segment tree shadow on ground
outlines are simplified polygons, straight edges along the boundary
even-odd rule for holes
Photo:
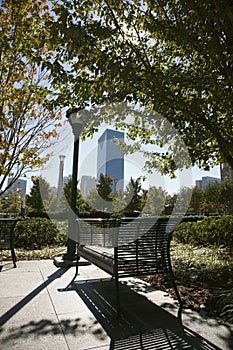
[[[14,326],[9,329],[4,337],[4,335],[1,338],[1,342],[2,346],[9,343],[9,342],[13,342],[18,339],[22,340],[28,338],[33,337],[37,339],[44,336],[50,335],[54,336],[63,334],[76,336],[83,337],[90,328],[92,332],[96,338],[104,340],[106,339],[106,335],[99,325],[97,321],[90,318],[86,323],[80,318],[75,319],[68,319],[64,320],[56,321],[49,319],[42,319],[38,321],[31,321],[16,327]],[[4,331],[3,327],[0,333]]]

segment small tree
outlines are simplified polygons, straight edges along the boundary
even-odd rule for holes
[[[48,182],[44,179],[41,177],[36,177],[32,178],[33,185],[30,191],[30,194],[26,196],[26,204],[28,208],[28,211],[37,215],[44,215],[49,209],[51,202],[54,202],[54,195],[51,194],[50,186]]]
[[[161,214],[164,210],[166,199],[167,194],[166,191],[161,188],[162,187],[157,188],[153,186],[154,187],[150,187],[147,194],[147,199],[146,204],[145,211],[153,213],[157,215]]]
[[[208,214],[222,214],[223,212],[223,206],[221,202],[221,184],[217,183],[213,184],[210,184],[205,187],[204,192],[204,197],[205,201],[204,203],[205,209],[205,213]]]
[[[0,8],[0,26],[1,30],[0,41],[0,116],[1,123],[0,132],[0,193],[2,194],[21,176],[31,169],[39,167],[47,160],[49,154],[42,156],[43,152],[51,146],[52,138],[56,136],[56,128],[59,124],[60,114],[59,109],[51,102],[55,92],[50,88],[51,76],[53,69],[53,52],[50,48],[49,40],[50,34],[49,25],[53,20],[47,1],[15,0],[2,1]],[[10,175],[12,181],[4,187],[5,182]]]
[[[64,196],[62,194],[61,199],[60,206],[62,210],[67,211],[69,210],[69,206],[71,206],[71,202],[72,184],[72,178],[69,178],[67,183],[63,186]],[[77,209],[78,213],[85,211],[88,211],[88,206],[82,196],[80,189],[77,188],[77,201],[76,199],[77,205]]]
[[[4,194],[6,195],[0,197],[0,211],[4,212],[5,213],[9,213],[18,215],[21,214],[24,202],[24,200],[21,196],[19,192],[17,190],[9,193]]]
[[[89,193],[86,200],[89,206],[93,208],[95,210],[111,212],[113,211],[113,201],[115,197],[112,193],[112,188],[113,180],[109,175],[105,175],[101,173],[98,180],[98,185],[97,183],[96,189],[92,189]]]
[[[123,190],[121,189],[119,190],[117,190],[113,203],[114,212],[118,214],[120,213],[123,214],[125,209],[127,206],[126,200],[125,198],[125,194]]]
[[[194,187],[192,193],[192,195],[190,203],[189,211],[195,215],[200,215],[203,208],[204,196],[203,190],[202,189],[198,187]]]
[[[223,211],[224,214],[232,215],[233,213],[233,181],[224,181],[221,185],[221,189],[220,202],[222,203]]]
[[[98,183],[96,187],[97,187],[98,194],[102,197],[101,198],[107,201],[111,201],[113,200],[112,193],[112,188],[113,180],[109,175],[105,175],[101,173],[99,177]]]
[[[140,177],[135,180],[131,177],[130,180],[129,184],[126,189],[126,193],[125,198],[127,204],[128,204],[124,211],[127,213],[132,213],[136,211],[141,211],[142,209],[142,195],[140,194],[142,190],[141,181],[140,183],[141,178]]]
[[[178,195],[176,196],[174,196],[175,201],[174,204],[174,208],[177,213],[181,214],[185,214],[190,206],[190,204],[192,193],[192,188],[186,187],[184,187],[180,189]]]

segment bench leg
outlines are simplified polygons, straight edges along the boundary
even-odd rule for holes
[[[13,247],[11,247],[11,254],[13,262],[14,268],[18,267],[16,265],[16,259],[17,261],[16,257],[15,252]]]
[[[177,316],[179,318],[181,325],[182,323],[182,314],[183,304],[180,294],[176,285],[175,280],[173,273],[174,272],[170,272],[171,279],[173,286],[173,287],[175,291],[176,297],[179,303],[179,307],[178,311]]]
[[[79,264],[80,257],[77,252],[76,265],[75,270],[75,274],[74,279],[78,274],[78,272]]]
[[[117,317],[120,318],[121,316],[121,309],[120,300],[119,285],[119,281],[118,277],[115,277],[115,283],[116,299],[116,305]]]

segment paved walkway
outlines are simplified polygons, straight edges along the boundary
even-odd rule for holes
[[[216,349],[227,350],[233,349],[233,339],[229,329],[219,324],[215,321],[190,310],[184,310],[183,317],[184,327],[180,326],[175,316],[176,312],[176,303],[161,291],[156,291],[143,281],[134,279],[124,279],[120,289],[122,304],[123,318],[117,320],[114,307],[115,303],[114,285],[107,274],[92,265],[83,264],[80,268],[80,274],[67,291],[62,291],[72,279],[74,272],[74,268],[56,268],[51,260],[44,260],[40,261],[19,261],[15,270],[11,263],[4,263],[4,267],[0,275],[0,350],[90,350],[102,350],[113,349],[117,350],[164,349],[201,349],[212,350]]]

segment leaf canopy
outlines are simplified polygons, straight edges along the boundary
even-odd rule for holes
[[[58,53],[60,67],[69,66],[68,72],[60,69],[59,77],[54,77],[54,86],[59,86],[61,80],[68,83],[59,98],[60,103],[74,105],[81,109],[93,106],[99,106],[107,103],[124,102],[139,104],[159,113],[171,123],[182,137],[188,149],[193,163],[207,170],[220,162],[228,162],[233,169],[233,109],[232,105],[233,97],[232,87],[233,7],[231,0],[210,1],[172,0],[137,1],[121,0],[115,1],[107,0],[95,1],[83,0],[79,1],[71,0],[56,4],[56,19],[51,30],[52,40]],[[138,136],[142,143],[150,143],[153,135],[153,127],[156,122],[156,117],[142,118],[128,125],[124,114],[113,117],[112,121],[116,126],[127,127],[129,135],[135,140]],[[102,114],[92,115],[99,123],[104,119]],[[147,138],[141,131],[143,122],[148,132]],[[93,127],[93,119],[89,127]]]
[[[28,171],[42,166],[50,154],[48,150],[47,156],[43,156],[43,152],[49,148],[57,135],[56,130],[60,122],[59,108],[55,107],[53,101],[53,93],[51,85],[51,70],[49,66],[53,60],[53,52],[50,47],[50,32],[48,23],[52,23],[53,17],[46,1],[32,1],[6,0],[1,2],[0,13],[0,129],[0,193],[6,191],[18,177],[22,176]],[[3,190],[6,179],[10,176],[12,180]]]

